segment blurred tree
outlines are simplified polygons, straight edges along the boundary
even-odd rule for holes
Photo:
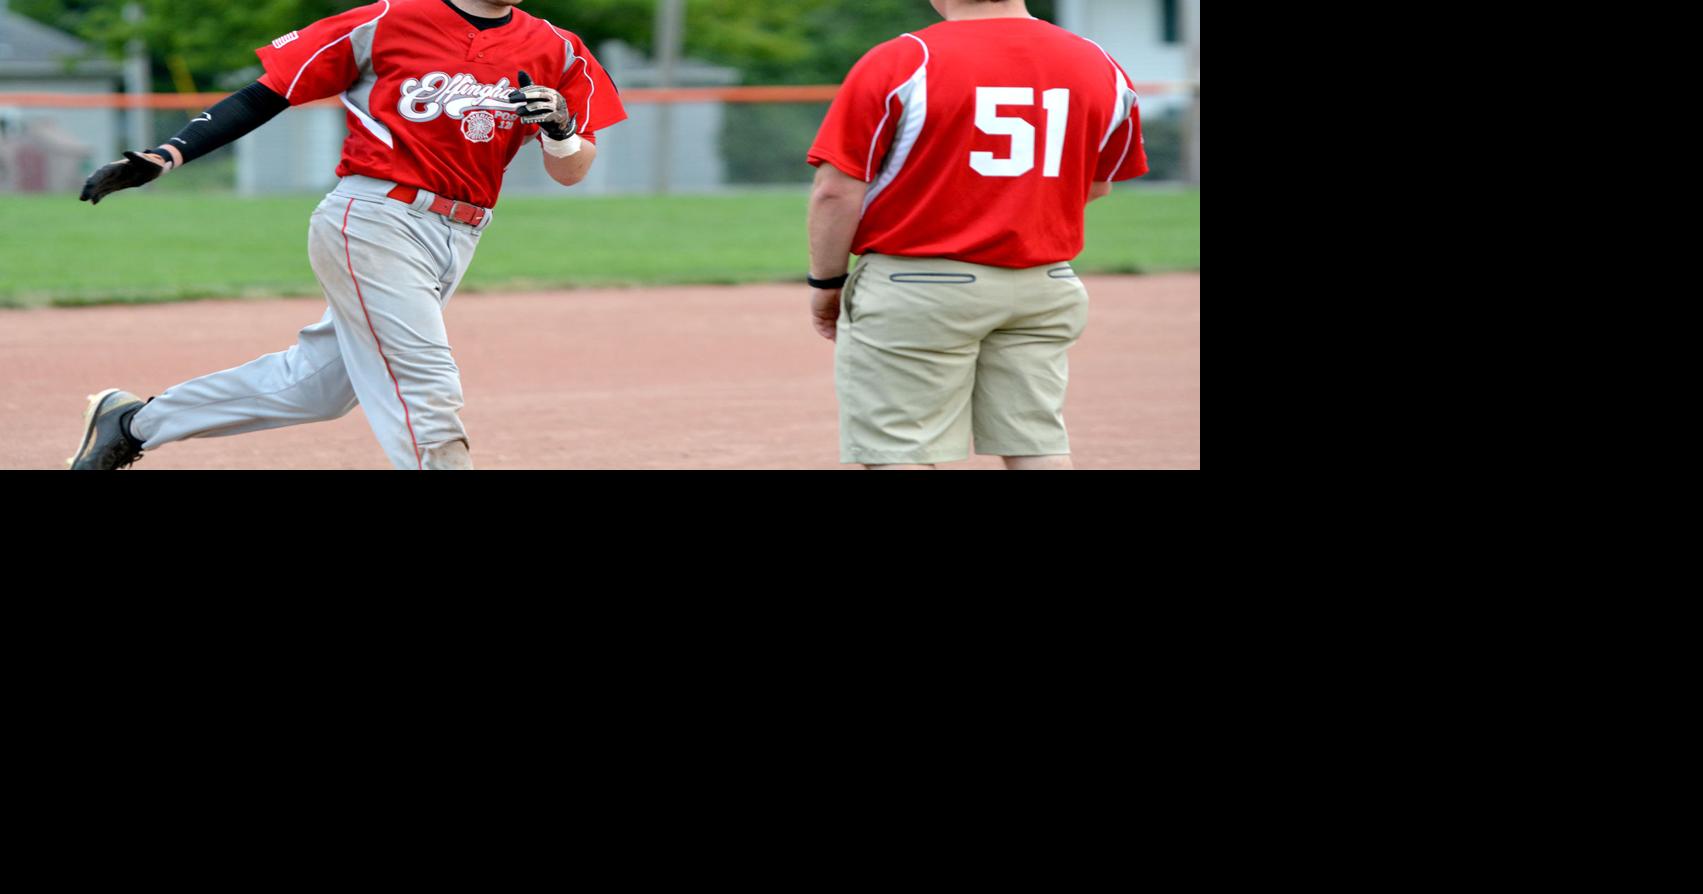
[[[749,84],[836,83],[864,52],[883,41],[939,20],[926,0],[688,0],[686,54],[742,70]],[[88,39],[117,56],[128,39],[139,34],[146,39],[162,83],[170,83],[167,60],[178,56],[201,86],[210,86],[254,67],[253,48],[277,36],[331,14],[366,4],[344,0],[252,0],[239,4],[210,0],[139,0],[147,16],[138,27],[123,22],[124,0],[11,0],[14,11]],[[524,0],[523,9],[580,35],[594,48],[614,37],[650,52],[656,0]],[[1051,20],[1055,0],[1030,0],[1031,13]]]
[[[655,0],[524,0],[520,8],[533,15],[548,20],[553,24],[578,35],[595,51],[604,40],[617,38],[648,51],[654,26]]]
[[[927,27],[941,20],[927,0],[792,0],[788,2],[753,3],[748,0],[688,0],[687,54],[743,70],[750,84],[809,84],[838,83],[858,59],[872,47],[905,32]],[[1034,16],[1052,21],[1054,0],[1030,0],[1029,7]]]
[[[106,5],[96,0],[12,0],[10,7],[11,11],[67,31],[75,31],[75,21],[91,10]]]
[[[788,3],[752,3],[747,0],[689,0],[687,54],[740,69],[750,84],[827,84],[840,82],[856,61],[876,44],[941,21],[927,0],[794,0]],[[736,183],[773,183],[808,182],[815,172],[803,162],[827,108],[818,104],[729,105],[721,141],[731,180]],[[1054,14],[1054,0],[1029,0],[1030,13],[1050,21]]]
[[[82,2],[78,0],[14,0],[12,7],[19,12],[92,41],[115,57],[121,55],[126,42],[137,35],[145,40],[154,63],[157,83],[173,83],[167,61],[177,57],[203,88],[216,84],[224,75],[255,67],[253,48],[310,21],[363,4],[333,0],[257,0],[235,5],[219,0],[137,0],[146,15],[136,26],[123,21],[124,2]]]

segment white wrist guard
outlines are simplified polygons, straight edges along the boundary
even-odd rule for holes
[[[582,141],[580,136],[576,134],[567,139],[560,141],[553,140],[546,136],[541,136],[541,141],[545,152],[553,157],[562,158],[573,156],[582,150]]]

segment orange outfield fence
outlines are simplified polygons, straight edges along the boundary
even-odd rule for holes
[[[698,103],[716,102],[757,104],[763,103],[830,102],[838,92],[838,85],[774,86],[683,88],[637,88],[621,91],[622,99],[627,102],[645,104]],[[90,108],[177,110],[200,110],[217,103],[230,94],[220,93],[129,94],[0,93],[0,106],[23,107]],[[1154,82],[1133,85],[1139,95],[1164,95],[1187,92],[1191,85],[1181,82]],[[338,105],[337,99],[325,99],[317,104]]]

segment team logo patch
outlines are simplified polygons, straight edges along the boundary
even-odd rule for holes
[[[285,35],[272,41],[272,46],[276,49],[281,49],[285,46],[299,39],[299,32],[293,31]]]
[[[461,129],[466,139],[472,142],[480,143],[492,141],[497,126],[496,117],[489,111],[472,111],[463,116]]]

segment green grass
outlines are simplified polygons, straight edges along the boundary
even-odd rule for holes
[[[154,192],[115,195],[96,208],[66,196],[0,196],[0,306],[64,305],[320,294],[306,260],[306,221],[321,197],[249,198],[213,194]],[[780,281],[801,279],[807,264],[804,194],[787,192],[707,196],[585,198],[512,198],[502,202],[463,287],[474,290],[541,289],[582,286]],[[1089,207],[1088,246],[1077,265],[1081,272],[1152,272],[1199,269],[1199,191],[1124,188]]]

